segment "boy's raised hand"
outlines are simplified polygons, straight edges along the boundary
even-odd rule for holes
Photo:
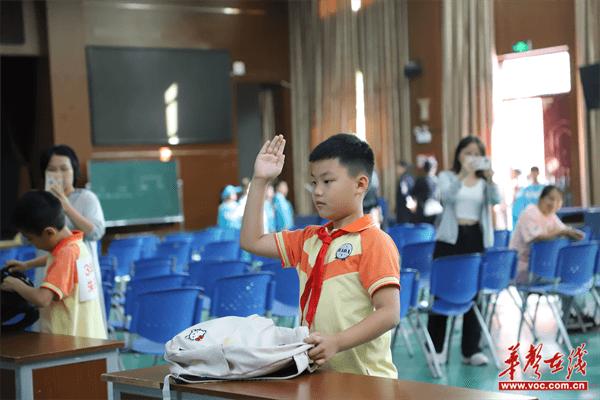
[[[283,152],[285,145],[285,140],[282,135],[277,135],[273,139],[268,141],[264,144],[256,158],[254,166],[254,178],[265,179],[269,180],[275,178],[281,173],[284,163],[285,156]]]

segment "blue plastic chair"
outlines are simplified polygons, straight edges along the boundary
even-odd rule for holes
[[[594,275],[595,262],[598,251],[598,244],[594,242],[590,243],[574,243],[560,249],[558,257],[557,270],[557,274],[559,281],[548,293],[561,296],[563,300],[575,307],[580,316],[582,312],[576,302],[572,302],[571,299],[579,295],[585,294],[592,288]],[[556,320],[559,328],[559,333],[562,337],[569,351],[573,351],[573,347],[571,343],[559,309],[553,302],[548,302]],[[582,324],[583,331],[586,331],[585,325]],[[563,311],[567,312],[570,310],[566,309]]]
[[[177,271],[176,259],[174,257],[164,258],[154,257],[156,258],[140,259],[134,262],[134,266],[132,272],[133,279],[142,279],[151,277],[168,275],[179,271]]]
[[[191,285],[203,287],[207,298],[212,298],[216,280],[226,277],[244,274],[250,268],[250,264],[240,261],[210,261],[202,260],[202,261],[190,263],[188,272],[189,274],[189,282]],[[208,308],[208,301],[206,305]]]
[[[397,247],[402,254],[402,247],[408,244],[433,241],[434,240],[435,232],[433,225],[423,223],[415,225],[411,224],[399,224],[391,226],[388,230],[388,233],[392,238]]]
[[[141,235],[136,235],[137,238],[141,239],[141,248],[142,246],[141,254],[140,258],[151,258],[155,255],[156,248],[160,242],[160,238],[154,234],[145,234]]]
[[[409,268],[416,269],[419,273],[419,279],[422,281],[428,282],[430,278],[432,262],[433,260],[433,254],[435,247],[435,241],[430,241],[428,242],[412,243],[403,246],[401,254],[401,269],[403,270]]]
[[[509,244],[511,233],[511,231],[507,230],[495,230],[494,233],[494,238],[493,247],[496,248],[507,248]]]
[[[192,233],[193,236],[191,244],[192,244],[193,251],[200,253],[204,250],[204,248],[207,244],[220,241],[221,235],[221,229],[217,227],[211,227],[204,230]]]
[[[299,291],[299,281],[298,274],[295,268],[283,268],[280,262],[276,261],[267,263],[261,265],[261,271],[273,273],[275,285],[274,301],[272,309],[272,315],[280,317],[289,317],[294,318],[294,326],[298,325],[299,321],[299,300],[300,296]]]
[[[142,246],[142,238],[126,238],[124,239],[117,239],[110,243],[108,250],[108,255],[113,256],[117,259],[117,263],[115,271],[116,278],[124,278],[128,279],[133,262],[141,258]]]
[[[488,328],[491,329],[491,322],[495,312],[498,297],[501,292],[507,288],[516,275],[517,255],[517,251],[504,248],[490,248],[484,252],[481,266],[480,275],[479,292],[484,302],[484,313]]]
[[[135,308],[139,295],[151,291],[158,291],[181,288],[186,286],[189,278],[188,274],[177,273],[160,276],[156,276],[145,278],[139,278],[135,277],[128,283],[125,298],[125,314],[130,317],[135,312]]]
[[[595,209],[590,209],[585,212],[584,217],[584,225],[590,228],[591,233],[590,240],[600,240],[600,208],[593,208]]]
[[[154,256],[156,258],[175,258],[176,272],[182,272],[187,269],[190,258],[190,254],[191,246],[190,242],[180,241],[161,242],[157,247]]]
[[[234,261],[239,260],[239,256],[240,250],[239,241],[221,241],[207,244],[201,254],[201,260],[206,261]]]
[[[599,247],[596,258],[595,262],[594,275],[594,283],[591,289],[591,293],[593,298],[596,303],[596,307],[595,307],[593,316],[595,317],[597,313],[600,308],[600,241],[594,241]]]
[[[552,240],[535,242],[531,244],[528,267],[528,282],[524,283],[518,283],[516,287],[521,297],[521,314],[518,332],[518,340],[520,340],[521,330],[525,321],[533,335],[534,343],[537,339],[535,324],[540,298],[547,293],[548,290],[552,288],[557,278],[557,266],[558,256],[560,249],[568,245],[569,241],[565,237]],[[526,316],[527,302],[528,297],[533,294],[538,296],[533,318]]]
[[[132,327],[139,337],[133,341],[131,349],[136,352],[155,355],[155,359],[164,353],[164,346],[167,341],[183,330],[199,322],[202,308],[202,288],[185,287],[187,288],[172,289],[160,291],[147,292],[140,295],[135,315],[132,321]]]
[[[274,293],[273,274],[266,272],[255,273],[233,276],[220,279],[216,282],[214,292],[211,301],[210,315],[214,317],[233,316],[240,316],[245,317],[253,314],[264,315],[271,309]]]
[[[480,254],[465,254],[438,258],[433,261],[431,277],[431,294],[434,298],[430,310],[431,312],[449,317],[450,321],[450,334],[446,336],[444,348],[448,348],[455,318],[464,314],[473,309],[496,366],[500,369],[500,364],[493,341],[479,308],[474,300],[479,290],[479,281],[482,258]]]
[[[3,266],[8,261],[12,259],[16,259],[17,257],[17,251],[16,247],[12,247],[10,248],[1,249],[0,252],[0,264]]]

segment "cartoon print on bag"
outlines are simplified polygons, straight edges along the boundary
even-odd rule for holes
[[[184,338],[194,341],[201,341],[204,337],[207,331],[202,329],[197,328],[199,329],[192,329],[188,335]]]

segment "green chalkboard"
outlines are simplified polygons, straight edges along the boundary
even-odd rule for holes
[[[107,226],[118,226],[156,223],[183,222],[178,178],[178,166],[176,162],[162,162],[155,160],[95,161],[91,160],[88,167],[89,187],[98,197],[103,209]]]

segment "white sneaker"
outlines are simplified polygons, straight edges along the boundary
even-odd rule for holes
[[[470,357],[463,357],[463,363],[466,364],[476,366],[481,366],[486,365],[490,362],[486,355],[481,352],[479,352],[474,354]]]

